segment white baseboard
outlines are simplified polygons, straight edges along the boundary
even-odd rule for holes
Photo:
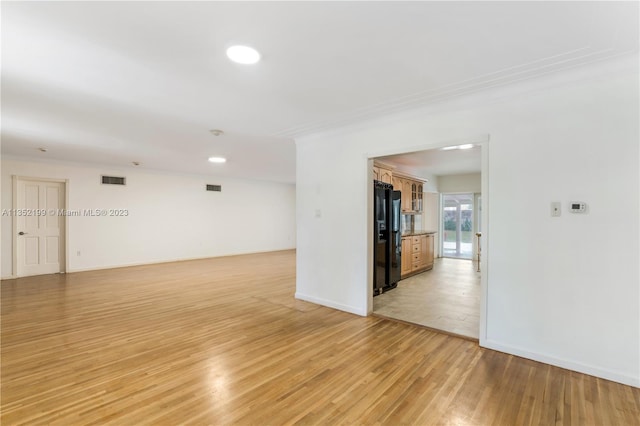
[[[296,292],[295,294],[295,298],[301,300],[309,302],[331,308],[354,314],[361,316],[367,316],[366,309],[363,309],[347,305],[344,305],[333,301],[312,296]]]
[[[635,387],[640,388],[640,377],[633,377],[623,372],[605,369],[581,363],[552,356],[529,351],[523,348],[490,340],[481,340],[480,346],[490,349],[521,357],[589,375]]]
[[[175,259],[154,261],[142,262],[137,262],[121,264],[108,265],[91,267],[83,268],[71,268],[66,272],[69,273],[88,272],[95,271],[124,268],[130,267],[150,265],[155,265],[164,263],[183,262],[181,261],[200,260],[205,259],[210,257],[194,257],[192,258],[181,258]]]
[[[216,256],[206,256],[183,258],[169,259],[153,261],[136,262],[121,264],[107,265],[84,268],[69,268],[66,273],[86,272],[130,267],[139,266],[151,265],[197,260],[210,259],[223,257],[236,256],[285,251],[295,250],[297,248],[293,247],[293,248],[247,252],[224,254]],[[9,279],[20,278],[14,275],[8,277],[4,277],[1,279]]]

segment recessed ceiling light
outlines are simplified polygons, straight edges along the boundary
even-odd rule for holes
[[[37,149],[41,152],[47,152],[47,149],[42,147],[41,147]]]
[[[132,164],[135,166],[139,166],[141,163],[137,161],[133,161]]]
[[[244,64],[253,64],[257,63],[260,59],[260,53],[256,50],[248,46],[239,45],[235,45],[228,48],[226,53],[230,60],[237,63]]]
[[[219,129],[213,129],[209,132],[215,136],[219,136],[224,135],[224,131],[223,131]]]
[[[226,158],[220,157],[211,157],[207,160],[210,162],[215,163],[224,163],[226,162]]]
[[[458,149],[463,150],[469,149],[474,147],[474,145],[472,144],[461,144],[463,145],[450,146],[441,148],[441,150],[446,150],[444,151],[450,150],[454,150]]]

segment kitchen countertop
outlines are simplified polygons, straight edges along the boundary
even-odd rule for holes
[[[434,234],[437,232],[435,231],[417,231],[413,232],[408,232],[401,234],[401,237],[405,237],[421,235],[430,234]]]

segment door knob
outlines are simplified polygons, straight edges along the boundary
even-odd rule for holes
[[[26,232],[22,232],[22,231],[17,234],[19,235],[23,235],[28,234]]]

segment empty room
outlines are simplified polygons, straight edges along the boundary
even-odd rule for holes
[[[57,424],[328,425],[521,425],[637,425],[640,417],[640,10],[638,2],[339,2],[124,2],[3,2],[1,6],[1,260],[0,423],[8,425]],[[388,315],[380,307],[400,299],[412,317]]]

